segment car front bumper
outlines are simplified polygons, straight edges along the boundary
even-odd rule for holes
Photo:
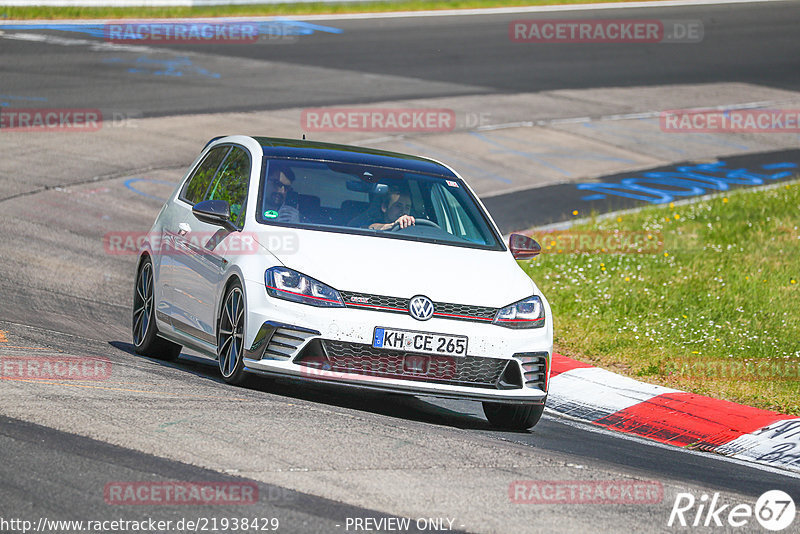
[[[408,316],[367,310],[339,308],[319,308],[261,297],[264,288],[254,284],[248,297],[251,307],[248,313],[244,362],[248,371],[261,374],[289,376],[297,379],[412,395],[516,404],[544,404],[547,396],[552,348],[552,330],[549,324],[542,328],[514,330],[495,325],[434,318],[423,323]],[[371,347],[375,327],[395,328],[416,331],[469,336],[467,356],[420,355],[415,353]],[[421,356],[424,361],[423,370],[407,368],[407,359]]]

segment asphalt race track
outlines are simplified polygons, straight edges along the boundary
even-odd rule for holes
[[[89,132],[0,131],[0,222],[0,358],[75,358],[100,364],[109,371],[96,381],[19,380],[0,372],[0,519],[5,520],[119,520],[206,521],[249,517],[278,532],[398,531],[388,519],[411,518],[409,531],[528,532],[583,532],[763,531],[754,518],[741,529],[667,526],[677,494],[718,495],[721,503],[753,505],[765,490],[782,489],[800,503],[800,476],[633,439],[547,414],[531,433],[495,432],[476,403],[407,398],[264,378],[243,389],[225,385],[213,363],[186,353],[175,365],[134,355],[130,343],[129,322],[135,255],[108,253],[102,238],[109,231],[146,232],[171,189],[209,138],[228,133],[300,136],[299,109],[334,105],[437,106],[455,108],[460,124],[451,132],[393,135],[371,132],[317,133],[314,138],[366,144],[441,157],[466,175],[506,231],[562,220],[573,210],[632,208],[647,202],[585,200],[574,184],[625,179],[640,171],[724,157],[729,165],[765,170],[800,164],[796,134],[688,137],[659,135],[637,112],[760,101],[800,108],[800,3],[768,3],[539,14],[540,18],[700,20],[705,38],[697,44],[533,44],[509,42],[508,23],[534,14],[314,19],[315,31],[284,44],[242,45],[111,44],[85,28],[0,26],[0,112],[14,108],[100,109],[111,124]],[[518,480],[656,483],[663,490],[657,502],[632,504],[514,503],[508,488]],[[107,493],[117,483],[203,482],[256,489],[256,502],[129,506]],[[543,155],[525,151],[539,143],[565,144]],[[558,121],[587,116],[582,123]],[[18,531],[0,522],[0,531]],[[533,125],[508,126],[523,119]]]

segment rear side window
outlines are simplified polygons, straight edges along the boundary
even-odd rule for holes
[[[224,200],[230,205],[231,221],[240,228],[244,221],[244,209],[248,188],[251,165],[249,154],[246,150],[238,146],[234,146],[220,167],[205,199],[206,200]]]
[[[193,205],[198,203],[203,200],[210,185],[220,165],[230,148],[229,146],[221,146],[213,149],[209,152],[195,171],[193,175],[187,182],[180,196],[181,199]]]

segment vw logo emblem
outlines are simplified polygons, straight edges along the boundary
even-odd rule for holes
[[[409,311],[411,316],[417,320],[424,321],[430,319],[434,313],[434,307],[433,303],[429,298],[419,295],[421,296],[416,296],[411,299],[409,305]]]

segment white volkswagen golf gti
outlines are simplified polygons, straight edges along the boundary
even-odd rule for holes
[[[514,260],[534,257],[541,247],[527,236],[511,234],[508,246],[478,198],[462,178],[446,165],[424,158],[351,146],[262,137],[231,136],[213,140],[207,145],[163,207],[138,255],[131,327],[137,353],[175,360],[184,345],[218,361],[223,379],[239,385],[248,373],[289,376],[301,380],[323,381],[396,393],[482,401],[487,420],[499,427],[524,430],[537,424],[546,403],[554,327],[548,301]]]

